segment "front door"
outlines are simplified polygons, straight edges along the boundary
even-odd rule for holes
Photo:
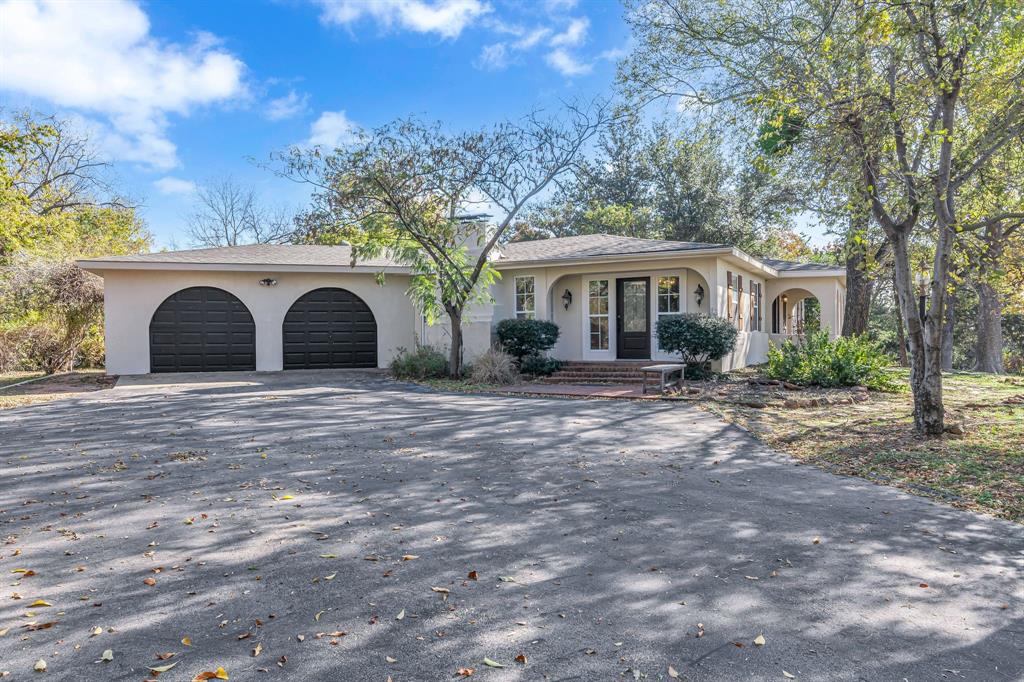
[[[617,358],[622,359],[650,359],[650,317],[649,278],[642,278],[617,279]]]

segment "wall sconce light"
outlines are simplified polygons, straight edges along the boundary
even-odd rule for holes
[[[566,289],[561,298],[564,305],[565,310],[568,310],[571,304],[572,300],[572,294],[570,290]]]
[[[277,285],[277,280],[272,278],[266,278],[259,280],[259,285],[269,287]]]
[[[783,302],[784,303],[788,302],[788,296],[789,295],[783,294],[781,298]]]
[[[703,301],[705,295],[705,291],[702,285],[698,284],[696,289],[693,292],[696,297],[697,301],[697,307],[700,307]]]

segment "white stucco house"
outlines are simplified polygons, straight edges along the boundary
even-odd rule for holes
[[[252,245],[88,259],[78,264],[105,279],[106,368],[112,374],[187,371],[244,370],[273,371],[298,368],[386,367],[399,350],[423,342],[444,345],[448,332],[443,323],[429,328],[406,294],[410,270],[385,258],[352,265],[350,249],[344,246]],[[846,271],[836,267],[757,258],[729,245],[639,239],[607,235],[589,235],[500,245],[491,256],[502,277],[492,288],[493,303],[473,307],[464,320],[465,356],[470,359],[491,345],[494,325],[504,318],[525,317],[552,320],[562,333],[551,355],[562,360],[598,362],[671,358],[657,347],[655,325],[661,316],[698,311],[730,319],[740,329],[736,351],[720,363],[723,371],[765,361],[770,340],[802,332],[804,301],[812,296],[820,302],[820,324],[836,335],[842,326]]]

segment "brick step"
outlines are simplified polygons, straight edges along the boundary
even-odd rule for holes
[[[580,377],[561,377],[553,375],[543,379],[543,383],[564,384],[623,384],[636,385],[642,383],[640,377],[633,377],[627,378],[600,376]]]
[[[593,379],[608,378],[635,379],[639,380],[643,377],[643,373],[638,372],[616,371],[599,372],[558,370],[553,376],[564,378],[595,378]]]

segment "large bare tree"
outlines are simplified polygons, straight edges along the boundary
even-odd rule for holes
[[[486,129],[467,132],[449,132],[440,123],[428,124],[415,119],[399,120],[374,130],[353,146],[328,151],[295,148],[280,157],[279,173],[315,187],[313,207],[300,221],[314,240],[335,243],[342,240],[352,244],[354,261],[385,254],[411,267],[413,274],[409,295],[430,320],[447,314],[451,330],[449,374],[459,376],[462,370],[462,317],[468,305],[489,298],[488,287],[498,276],[489,259],[494,246],[506,236],[518,215],[560,175],[570,169],[609,117],[606,103],[598,101],[584,105],[570,104],[552,116],[537,111],[517,121],[502,123]]]
[[[193,245],[205,247],[234,246],[246,244],[280,244],[290,241],[295,230],[292,213],[285,206],[270,207],[262,203],[253,187],[240,185],[231,176],[207,181],[196,188],[195,207],[186,218],[189,239]]]

